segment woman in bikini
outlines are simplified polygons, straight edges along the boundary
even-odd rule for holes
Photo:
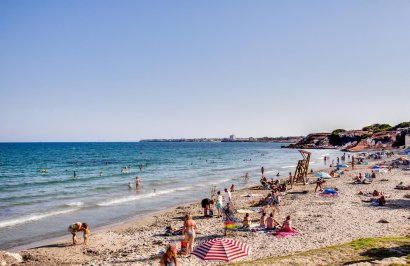
[[[191,215],[186,215],[186,218],[184,223],[185,241],[187,244],[187,255],[191,256],[190,255],[192,252],[193,248],[193,244],[195,237],[195,231],[197,228],[196,222],[193,220]]]

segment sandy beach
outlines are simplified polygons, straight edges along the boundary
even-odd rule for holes
[[[410,200],[404,197],[409,191],[393,189],[396,185],[402,181],[406,182],[410,176],[410,172],[394,169],[390,173],[378,174],[372,184],[352,184],[352,178],[359,173],[370,172],[369,165],[364,166],[360,165],[349,171],[341,178],[334,178],[326,181],[325,187],[337,187],[339,191],[339,197],[323,197],[314,192],[315,184],[297,185],[284,196],[280,205],[280,212],[275,214],[276,219],[282,223],[286,215],[291,215],[294,226],[300,233],[284,238],[278,238],[270,234],[255,232],[229,231],[227,237],[235,239],[246,243],[252,247],[252,253],[246,260],[286,255],[321,247],[344,243],[356,239],[366,237],[391,236],[400,236],[407,235],[410,231]],[[20,251],[23,260],[22,265],[158,265],[159,260],[151,258],[169,243],[175,242],[179,244],[183,236],[164,236],[164,227],[168,225],[175,227],[181,226],[183,216],[187,213],[191,213],[198,225],[199,233],[195,241],[195,246],[205,240],[217,237],[223,237],[223,223],[221,219],[215,218],[203,218],[200,202],[177,207],[164,212],[158,213],[148,218],[134,220],[109,228],[92,231],[88,246],[81,245],[71,246],[70,235],[65,239],[52,244]],[[268,194],[269,190],[256,190],[248,188],[233,193],[233,201],[235,209],[249,209],[260,199]],[[378,208],[361,201],[367,196],[359,196],[359,192],[371,192],[375,189],[384,192],[387,197],[387,204]],[[210,263],[193,257],[179,256],[179,265],[204,265]],[[260,213],[252,213],[251,217],[255,225],[259,223]],[[306,262],[306,264],[316,265],[316,262]],[[243,214],[236,214],[236,217],[243,218]],[[381,223],[380,220],[385,220],[389,223]],[[315,180],[314,176],[310,176],[311,181]]]

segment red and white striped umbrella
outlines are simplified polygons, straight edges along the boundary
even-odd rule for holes
[[[201,259],[204,260],[221,261],[225,261],[229,262],[237,259],[245,257],[249,255],[251,247],[246,244],[232,239],[220,238],[216,238],[202,243],[193,250],[192,254]]]

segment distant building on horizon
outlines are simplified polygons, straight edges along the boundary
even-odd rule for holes
[[[236,136],[233,134],[229,136],[229,140],[231,141],[235,141],[236,140]]]

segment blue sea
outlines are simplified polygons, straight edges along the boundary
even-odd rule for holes
[[[46,239],[67,235],[67,226],[75,221],[88,222],[92,228],[120,222],[135,216],[144,215],[180,204],[199,200],[209,195],[212,185],[221,190],[233,184],[238,188],[253,184],[259,180],[261,165],[265,168],[265,175],[276,178],[278,171],[283,178],[295,170],[295,166],[301,157],[297,150],[280,148],[282,143],[157,143],[130,142],[126,143],[0,143],[0,249],[8,249]],[[334,150],[311,150],[312,154],[311,168],[318,169],[324,167],[323,156],[327,155],[333,158],[340,156],[341,152]],[[135,189],[135,176],[141,177],[142,186],[139,190]],[[250,180],[246,183],[242,177],[249,172]],[[133,185],[130,190],[128,182]]]

